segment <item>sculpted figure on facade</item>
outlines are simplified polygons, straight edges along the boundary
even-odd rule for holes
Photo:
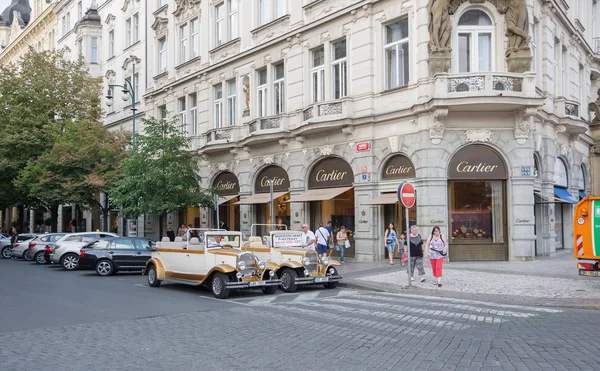
[[[525,0],[507,0],[507,7],[505,16],[506,26],[506,35],[508,38],[508,47],[506,51],[506,56],[510,56],[513,52],[517,52],[521,50],[525,50],[529,51],[529,43],[531,38],[529,35],[529,23],[527,10],[527,6]]]
[[[248,75],[244,76],[242,81],[243,87],[243,91],[245,95],[245,108],[243,112],[243,117],[249,116],[250,112],[250,108],[249,104],[250,100],[250,81]]]
[[[451,51],[451,46],[450,42],[451,38],[451,32],[452,28],[449,10],[451,0],[430,0],[427,7],[429,24],[428,26],[430,35],[429,51],[433,53],[440,52],[447,52]]]
[[[592,120],[593,125],[594,124],[600,124],[600,89],[598,89],[597,94],[598,92],[598,96],[596,100],[596,101],[589,104],[589,110],[593,112],[594,112],[595,116]]]

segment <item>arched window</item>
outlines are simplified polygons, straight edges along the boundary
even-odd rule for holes
[[[473,9],[465,12],[459,18],[457,30],[457,48],[458,72],[488,72],[492,70],[493,53],[494,27],[490,17],[482,10]]]

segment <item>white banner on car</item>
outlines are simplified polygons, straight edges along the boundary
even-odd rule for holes
[[[302,247],[302,242],[301,237],[303,235],[299,232],[278,232],[272,234],[272,241],[273,247],[278,248]]]

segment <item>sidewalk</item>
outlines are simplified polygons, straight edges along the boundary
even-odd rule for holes
[[[344,276],[341,285],[373,290],[450,297],[461,299],[474,299],[524,305],[556,306],[589,309],[600,309],[600,277],[580,277],[576,268],[577,260],[573,258],[572,251],[562,251],[551,257],[544,257],[532,262],[466,262],[444,263],[443,271],[444,275],[441,288],[434,285],[428,258],[424,260],[426,282],[421,283],[417,274],[410,288],[406,269],[401,267],[398,260],[392,267],[387,261],[370,263],[348,262],[341,267],[341,272]]]

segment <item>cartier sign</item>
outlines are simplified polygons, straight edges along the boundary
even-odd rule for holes
[[[213,182],[213,187],[218,195],[222,196],[231,195],[236,195],[240,192],[238,179],[233,173],[229,172],[222,172],[217,176]]]
[[[352,186],[354,175],[353,177],[353,172],[349,164],[343,160],[335,157],[330,157],[319,162],[312,170],[309,179],[308,185],[310,190],[311,189]]]
[[[273,184],[273,188],[274,192],[288,191],[290,186],[289,178],[285,170],[278,166],[272,165],[265,168],[261,171],[259,175],[256,179],[255,186],[255,193],[263,193],[270,192],[270,185]]]
[[[416,176],[414,167],[410,159],[403,155],[395,155],[388,160],[385,164],[383,170],[382,179],[387,180],[413,178]]]
[[[449,170],[449,179],[481,179],[486,180],[507,179],[507,172],[503,161],[495,151],[488,147],[480,145],[472,145],[462,149],[456,153],[450,161]]]

